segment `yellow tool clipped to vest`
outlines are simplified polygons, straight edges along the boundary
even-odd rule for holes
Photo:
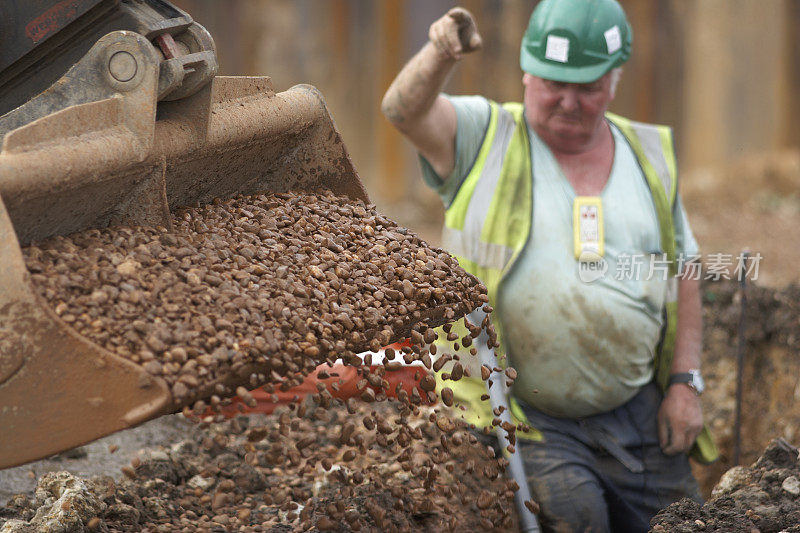
[[[595,261],[598,256],[602,257],[604,253],[604,231],[602,199],[596,196],[577,196],[573,204],[573,229],[575,258],[581,261],[590,256]]]

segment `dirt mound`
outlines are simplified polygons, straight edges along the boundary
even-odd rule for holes
[[[681,533],[704,531],[724,531],[732,533],[773,532],[800,532],[800,457],[797,449],[782,439],[776,439],[769,444],[761,457],[750,468],[734,467],[725,474],[714,488],[712,498],[702,506],[693,501],[685,499],[662,510],[651,522],[653,532],[667,531]]]
[[[800,340],[800,285],[793,284],[779,290],[749,283],[746,289],[745,322],[745,339],[750,346],[766,343],[797,347]],[[703,287],[704,311],[707,329],[714,330],[714,334],[724,333],[731,340],[736,339],[740,315],[741,305],[738,283],[726,280],[711,282],[706,282]]]
[[[148,532],[163,531],[300,531],[314,528],[325,531],[438,531],[501,529],[513,529],[513,483],[503,478],[504,463],[463,429],[445,435],[429,420],[438,416],[433,408],[422,408],[419,416],[404,415],[396,402],[360,407],[355,414],[343,408],[320,409],[310,404],[303,416],[286,411],[268,416],[243,417],[217,424],[199,425],[193,437],[167,448],[146,450],[134,459],[120,482],[104,475],[85,480],[65,472],[50,473],[41,478],[34,497],[17,496],[0,509],[0,531],[14,533],[45,530],[48,523],[65,526],[60,531]],[[354,416],[376,419],[378,427],[401,422],[412,430],[414,443],[405,448],[385,441],[385,434],[351,427]],[[365,445],[358,451],[342,445],[343,433]]]
[[[792,442],[800,439],[800,409],[797,404],[800,391],[800,286],[794,285],[778,290],[750,284],[747,289],[745,312],[745,327],[744,376],[741,447],[743,463],[748,464],[755,461],[770,439],[783,437]],[[738,325],[741,309],[737,283],[723,280],[716,282],[707,282],[703,284],[704,338],[703,370],[707,383],[707,391],[702,397],[705,417],[721,450],[721,459],[711,467],[696,468],[695,473],[706,495],[710,494],[711,489],[723,473],[733,466],[734,428],[736,385],[736,355]]]

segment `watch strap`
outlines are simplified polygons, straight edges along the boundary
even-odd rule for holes
[[[688,372],[683,373],[674,373],[669,376],[668,385],[676,384],[680,383],[687,384],[693,384],[694,380],[693,374]]]
[[[699,397],[704,391],[705,385],[699,370],[690,370],[685,373],[677,373],[670,375],[668,382],[668,387],[674,384],[685,384],[691,388]]]

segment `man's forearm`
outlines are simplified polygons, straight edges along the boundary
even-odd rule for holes
[[[405,66],[397,76],[384,96],[382,104],[382,110],[385,116],[401,130],[406,123],[415,121],[421,118],[429,111],[445,84],[448,76],[456,62],[453,58],[445,56],[429,41]]]
[[[686,372],[691,369],[699,369],[701,364],[702,342],[702,310],[699,280],[679,279],[678,284],[678,319],[674,355],[671,370],[672,374]]]
[[[666,454],[673,454],[689,450],[703,427],[702,407],[696,393],[685,386],[676,384],[669,387],[659,410],[658,417],[659,436],[661,447]],[[678,279],[678,320],[674,354],[671,369],[671,373],[684,373],[691,369],[699,369],[702,344],[702,322],[699,280]]]

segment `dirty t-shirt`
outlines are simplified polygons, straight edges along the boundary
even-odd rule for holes
[[[591,282],[581,281],[573,248],[573,204],[575,193],[548,147],[529,127],[533,166],[533,225],[529,241],[499,289],[496,312],[503,327],[503,344],[518,375],[512,394],[549,415],[577,418],[609,411],[626,402],[653,377],[653,359],[663,323],[662,313],[666,287],[666,262],[662,259],[657,217],[652,197],[632,150],[620,132],[612,124],[615,146],[614,160],[608,182],[601,194],[604,217],[605,259],[609,268],[603,276]],[[437,190],[446,206],[450,204],[474,162],[488,123],[490,111],[488,101],[481,97],[449,97],[457,110],[456,165],[452,175],[443,181],[422,158],[424,181]],[[675,221],[677,252],[690,256],[699,252],[682,207],[678,201]]]

